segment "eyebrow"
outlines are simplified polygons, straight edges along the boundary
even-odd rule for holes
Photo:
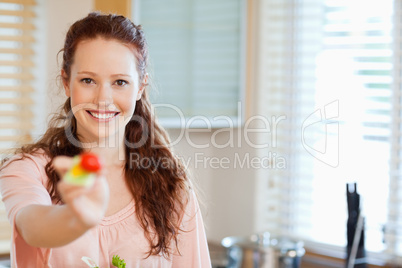
[[[77,74],[86,74],[94,76],[97,76],[97,74],[89,71],[80,71],[82,72],[77,72]],[[114,74],[110,76],[113,76],[111,77],[122,76],[131,77],[131,75],[125,74]]]

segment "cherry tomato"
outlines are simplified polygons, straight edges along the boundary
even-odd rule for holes
[[[83,169],[90,172],[96,172],[100,170],[102,166],[100,161],[97,155],[90,153],[85,153],[81,154],[81,162],[80,164]]]

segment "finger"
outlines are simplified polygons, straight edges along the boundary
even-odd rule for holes
[[[88,189],[90,188],[79,185],[75,185],[68,182],[62,181],[61,180],[58,184],[58,189],[64,193],[77,192],[81,192],[85,193],[89,191]]]
[[[55,170],[61,178],[62,177],[65,175],[65,174],[71,167],[73,163],[73,159],[72,157],[62,156],[57,156],[53,159],[53,163],[52,163]]]
[[[63,181],[62,181],[58,183],[58,188],[62,197],[62,198],[65,203],[69,203],[74,199],[82,195],[84,195],[88,193],[88,188],[80,186],[72,185]]]
[[[103,203],[108,204],[109,199],[110,197],[109,186],[107,181],[105,177],[101,176],[99,177],[98,177],[93,186],[93,191],[101,194],[103,201]]]

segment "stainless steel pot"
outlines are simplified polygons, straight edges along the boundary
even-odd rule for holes
[[[223,239],[221,243],[227,250],[228,265],[227,268],[296,268],[300,267],[300,261],[305,252],[302,241],[294,241],[284,237],[272,238],[270,237],[269,233],[265,232],[266,233],[256,234],[249,237],[227,237]]]

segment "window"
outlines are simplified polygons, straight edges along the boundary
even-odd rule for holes
[[[267,172],[266,205],[264,228],[275,234],[289,235],[302,239],[309,245],[338,247],[342,253],[346,244],[346,183],[356,181],[366,222],[366,249],[372,253],[402,255],[402,239],[400,235],[401,215],[399,180],[400,150],[400,52],[400,0],[356,1],[322,0],[263,0],[259,6],[260,69],[259,112],[269,118],[282,116],[286,117],[277,128],[277,143],[269,149],[278,156],[286,159],[286,168],[273,168]]]
[[[33,113],[33,106],[34,102],[32,96],[34,89],[35,78],[33,70],[35,66],[35,46],[36,40],[34,36],[36,25],[35,1],[31,0],[3,0],[0,4],[0,157],[8,150],[16,147],[20,143],[30,141],[35,119]],[[0,204],[0,254],[8,253],[11,230],[8,222],[3,204]]]
[[[0,42],[0,111],[0,150],[9,149],[15,147],[16,142],[24,142],[30,140],[31,132],[34,127],[32,123],[34,117],[32,112],[33,104],[31,94],[34,90],[32,84],[34,79],[33,72],[34,63],[33,58],[35,53],[33,49],[35,41],[33,34],[35,27],[34,22],[35,14],[32,10],[35,4],[35,1],[23,0],[7,0],[0,3],[0,33],[1,37]]]
[[[241,0],[204,1],[188,0],[147,0],[145,1],[134,1],[137,5],[135,10],[137,22],[143,25],[150,48],[151,68],[154,72],[154,83],[157,90],[153,92],[152,100],[156,105],[156,112],[164,125],[169,124],[171,118],[201,116],[211,119],[212,124],[225,123],[212,119],[216,116],[224,115],[234,119],[239,116],[238,103],[242,99],[243,79],[243,67],[244,25],[244,10],[245,1]]]

